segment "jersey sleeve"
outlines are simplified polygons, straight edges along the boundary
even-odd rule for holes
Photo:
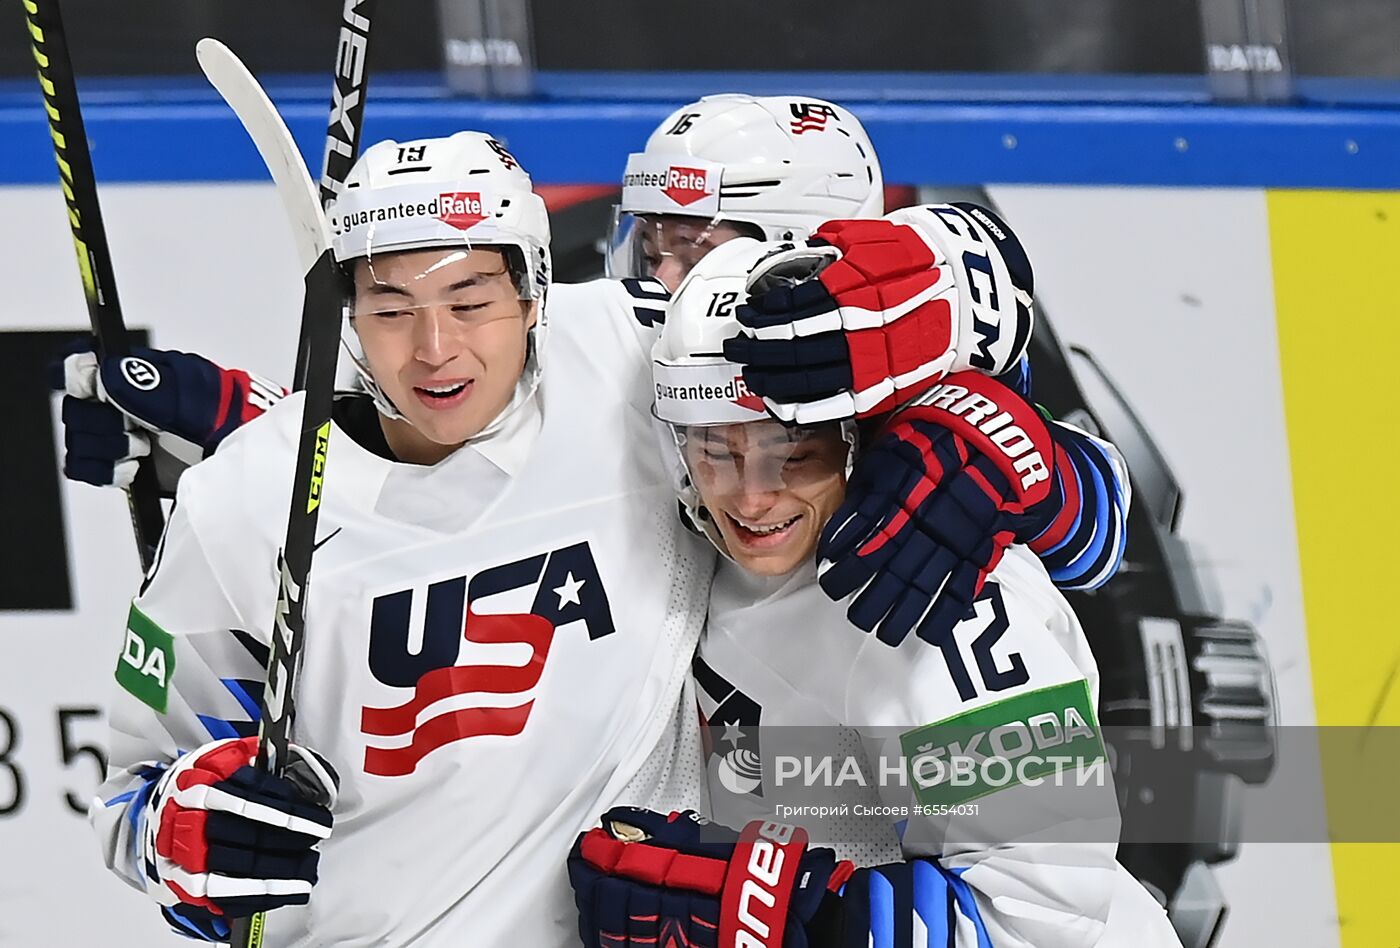
[[[1124,556],[1131,489],[1126,463],[1114,445],[1062,421],[1049,419],[1047,429],[1056,446],[1053,492],[1060,500],[1058,516],[1028,545],[1041,559],[1055,585],[1064,590],[1089,590],[1102,585],[1116,573]],[[1025,398],[1032,401],[1030,360],[1024,355],[1016,365],[997,379]]]
[[[584,283],[552,285],[547,306],[549,322],[544,358],[555,363],[571,363],[570,370],[592,374],[611,388],[621,391],[635,409],[650,418],[653,396],[651,377],[651,350],[663,322],[669,297],[664,285],[654,280],[622,280],[599,279]]]
[[[619,282],[627,298],[627,304],[631,310],[632,318],[638,327],[647,331],[643,337],[649,349],[655,333],[664,322],[671,294],[662,282],[653,278],[627,278]]]
[[[630,342],[629,349],[639,350],[648,366],[652,347],[665,320],[670,294],[664,284],[652,278],[629,278],[621,280],[600,279],[581,284],[565,284],[552,287],[551,292],[562,304],[557,312],[552,312],[551,319],[596,319],[600,317],[606,320],[608,332],[626,337],[622,342]]]
[[[89,807],[89,818],[99,838],[106,864],[129,884],[144,890],[148,873],[141,855],[147,801],[156,782],[175,758],[212,740],[256,734],[268,648],[265,639],[246,630],[252,629],[221,583],[183,504],[177,504],[164,534],[156,565],[129,609],[121,650],[115,661],[116,688],[110,703],[110,758],[108,778]]]
[[[1053,582],[1063,590],[1081,590],[1098,588],[1115,574],[1124,556],[1131,491],[1126,464],[1115,446],[1066,423],[1051,420],[1046,427],[1056,445],[1054,488],[1062,499],[1059,515],[1028,545],[1042,560]]]
[[[850,907],[845,927],[869,925],[871,944],[947,948],[1088,948],[1101,938],[1111,902],[1119,821],[1115,795],[1095,710],[1097,676],[1079,625],[1058,595],[1024,595],[992,577],[976,603],[976,615],[962,622],[942,647],[911,637],[899,648],[863,648],[853,670],[846,713],[859,727],[868,758],[902,763],[904,780],[879,780],[881,802],[906,818],[898,826],[906,861],[856,872],[841,899]]]

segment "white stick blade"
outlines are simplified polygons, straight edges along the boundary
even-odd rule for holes
[[[320,203],[318,190],[284,121],[256,79],[237,56],[223,42],[205,37],[196,44],[196,57],[204,74],[237,116],[257,148],[273,179],[291,226],[303,272],[307,272],[331,244],[330,232]]]

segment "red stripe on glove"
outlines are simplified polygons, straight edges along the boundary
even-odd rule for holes
[[[163,883],[184,903],[202,907],[215,914],[223,915],[223,910],[207,897],[203,896],[199,897],[193,896],[176,883],[171,881]]]
[[[652,885],[667,888],[681,888],[713,896],[719,895],[725,886],[726,863],[716,859],[684,853],[671,849],[649,845],[644,842],[626,842],[617,839],[602,828],[595,828],[586,833],[580,845],[580,854],[593,867],[609,875],[621,876]]]
[[[932,444],[928,437],[910,425],[903,428],[895,436],[916,448],[920,453],[924,472],[918,483],[902,501],[900,510],[885,524],[877,534],[860,547],[856,555],[863,557],[875,552],[900,532],[911,517],[910,511],[915,510],[939,484],[944,475],[944,470],[933,450]]]
[[[952,307],[947,299],[939,298],[927,302],[886,326],[851,331],[847,333],[854,392],[862,392],[888,379],[895,379],[943,356],[952,344]],[[896,394],[864,414],[874,414],[892,409],[904,390],[896,390]],[[939,279],[939,271],[919,275],[919,281],[931,285]],[[921,384],[930,384],[934,379],[924,379]],[[850,297],[839,302],[846,306]]]
[[[929,391],[923,403],[904,409],[898,417],[920,419],[948,428],[990,459],[1006,477],[1015,496],[1007,499],[1025,509],[1049,497],[1056,448],[1043,418],[1037,410],[1008,387],[986,376],[973,372],[961,372],[948,377]]]
[[[227,421],[235,395],[233,383],[233,373],[228,371],[218,371],[220,387],[217,414],[213,424],[206,433],[206,437],[221,429]]]

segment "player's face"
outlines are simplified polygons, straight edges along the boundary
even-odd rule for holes
[[[415,463],[436,463],[483,429],[508,405],[526,361],[528,331],[536,319],[536,304],[521,300],[501,252],[489,248],[444,252],[438,249],[387,254],[356,262],[354,324],[373,377],[405,420],[385,420],[386,438],[399,459]]]
[[[703,502],[714,519],[734,560],[747,570],[762,575],[783,575],[813,557],[821,530],[844,498],[848,445],[837,424],[805,428],[788,428],[772,420],[751,423],[685,429],[683,449],[687,467]]]
[[[744,234],[734,224],[702,218],[667,215],[647,215],[641,220],[640,245],[644,270],[665,284],[674,293],[684,278],[703,257],[717,246]]]

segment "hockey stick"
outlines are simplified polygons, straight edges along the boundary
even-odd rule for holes
[[[91,325],[101,359],[128,356],[130,348],[116,288],[109,246],[105,234],[89,150],[79,106],[75,77],[57,0],[23,0],[48,118]],[[165,524],[151,455],[140,459],[134,480],[126,490],[131,521],[143,570],[149,571]]]
[[[305,607],[329,437],[344,285],[332,255],[330,235],[317,189],[286,126],[255,78],[228,48],[214,39],[203,39],[197,46],[197,59],[206,76],[233,109],[257,147],[272,176],[289,219],[305,279],[298,373],[305,397],[285,539],[278,563],[280,585],[260,721],[260,739],[256,767],[281,774],[286,758],[295,684],[304,637]],[[258,948],[262,942],[265,912],[231,922],[231,945],[235,948]]]
[[[358,154],[368,75],[367,62],[369,34],[374,7],[374,0],[344,0],[342,23],[338,38],[336,64],[330,116],[320,189],[322,205],[326,205],[339,193]]]
[[[338,195],[358,154],[363,124],[362,120],[368,79],[367,55],[374,0],[344,0],[341,27],[338,36],[330,115],[320,183],[320,197],[323,208]],[[304,332],[300,337],[294,369],[293,390],[305,388],[307,336]]]

